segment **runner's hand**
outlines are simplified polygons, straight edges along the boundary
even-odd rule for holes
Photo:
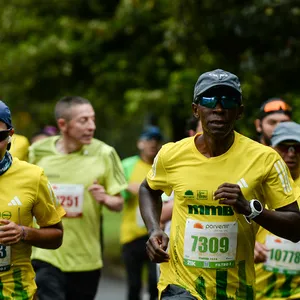
[[[152,262],[160,263],[169,261],[169,254],[164,250],[166,250],[168,245],[169,239],[167,235],[163,230],[159,229],[153,231],[152,232],[146,244],[146,249],[149,257]]]
[[[22,236],[22,227],[11,221],[4,219],[0,219],[0,224],[2,224],[2,226],[0,226],[0,244],[7,246],[10,245],[18,243],[21,240]]]
[[[254,262],[257,263],[261,263],[266,261],[267,259],[267,253],[269,250],[265,245],[260,243],[256,241],[255,243],[254,254]]]
[[[95,180],[92,185],[88,188],[88,190],[96,201],[100,204],[105,204],[107,196],[105,188],[102,185],[98,184],[97,180]]]
[[[232,206],[236,213],[243,214],[247,216],[251,213],[251,211],[249,203],[244,197],[241,191],[240,186],[236,184],[225,183],[221,185],[220,185],[217,190],[214,194],[214,199],[219,201],[220,204],[224,204]]]

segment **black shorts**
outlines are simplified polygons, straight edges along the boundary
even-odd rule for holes
[[[166,289],[162,292],[161,299],[162,300],[178,300],[176,299],[183,300],[197,300],[197,298],[196,298],[189,293],[188,291],[181,287],[176,285],[170,284],[172,285],[168,285]]]
[[[37,294],[39,300],[93,300],[97,292],[99,282],[101,275],[101,269],[85,272],[63,272],[58,268],[46,262],[38,260],[32,260],[32,264],[34,269],[36,273],[36,283],[38,287]]]

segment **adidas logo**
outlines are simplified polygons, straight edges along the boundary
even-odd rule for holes
[[[245,180],[246,179],[242,178],[236,183],[241,187],[239,188],[247,188],[248,186],[248,185]]]
[[[21,206],[22,204],[22,203],[18,197],[16,195],[8,204],[8,206]]]

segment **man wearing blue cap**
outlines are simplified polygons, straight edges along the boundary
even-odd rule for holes
[[[11,121],[11,116],[9,108],[0,100],[0,187],[1,191],[0,202],[0,223],[1,227],[0,234],[0,294],[1,299],[33,299],[36,291],[36,285],[34,279],[35,275],[30,261],[31,247],[33,246],[50,249],[55,249],[61,246],[62,241],[63,231],[61,223],[61,218],[65,213],[59,204],[49,183],[41,168],[12,157],[8,151],[14,131]],[[33,216],[40,227],[39,229],[33,228]]]
[[[147,230],[140,214],[138,203],[138,191],[141,183],[150,169],[154,159],[161,146],[162,139],[162,135],[158,127],[150,126],[141,134],[137,143],[137,147],[139,150],[139,155],[134,156],[127,158],[122,161],[125,175],[128,182],[128,188],[123,194],[125,201],[120,236],[122,247],[123,259],[126,267],[128,291],[127,296],[127,300],[137,300],[141,299],[142,275],[143,266],[147,264],[148,274],[148,288],[150,296],[150,300],[156,300],[158,295],[157,286],[156,264],[151,262],[148,257],[146,251],[145,244],[148,238]]]
[[[192,107],[194,116],[201,119],[203,132],[177,142],[164,145],[156,156],[151,170],[141,185],[139,195],[141,213],[149,233],[149,238],[146,244],[147,251],[151,260],[161,264],[161,273],[158,285],[160,299],[166,300],[177,299],[255,299],[254,247],[256,233],[260,225],[277,235],[295,242],[300,241],[300,232],[290,228],[300,228],[300,214],[297,202],[300,194],[287,170],[279,167],[283,162],[278,153],[271,148],[260,144],[234,131],[236,121],[241,118],[244,107],[242,103],[242,91],[237,75],[218,69],[201,74],[195,85]],[[166,251],[169,241],[169,237],[160,229],[161,195],[164,191],[169,196],[173,190],[175,196],[170,237],[169,252]]]

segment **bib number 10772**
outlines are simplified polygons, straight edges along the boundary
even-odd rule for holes
[[[211,253],[215,253],[219,252],[223,253],[227,253],[229,249],[229,241],[228,237],[223,237],[219,238],[215,237],[211,237],[209,238],[204,236],[200,236],[192,235],[191,237],[193,240],[192,249],[193,253],[194,251],[198,251],[202,253],[210,252]]]

